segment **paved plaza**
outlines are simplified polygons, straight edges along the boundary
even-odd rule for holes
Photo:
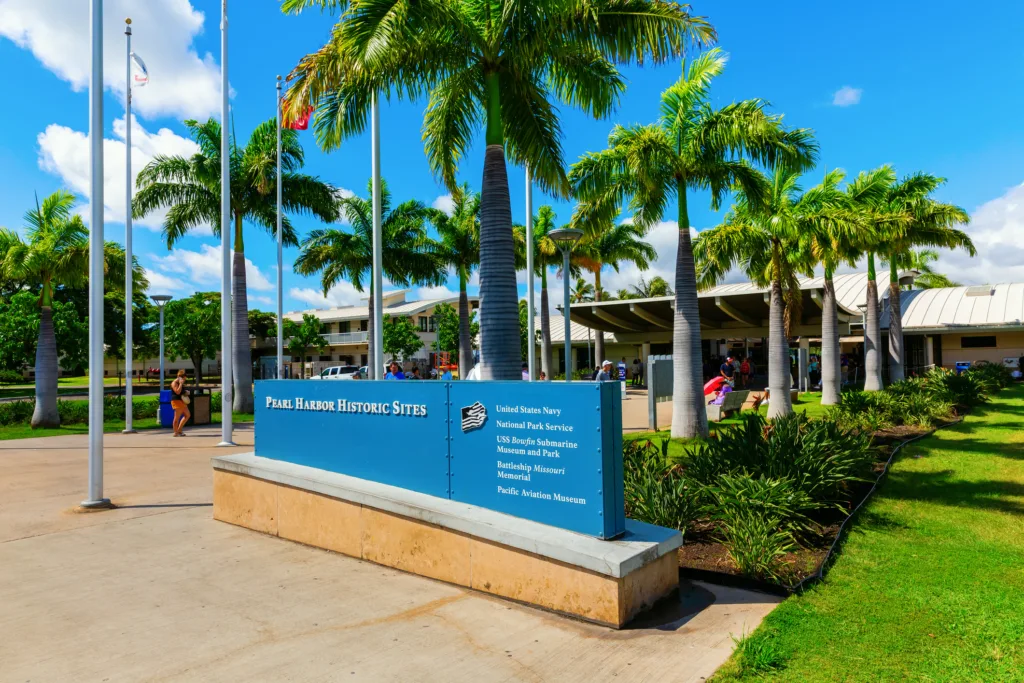
[[[730,654],[733,637],[751,631],[774,606],[777,598],[733,589],[687,584],[679,601],[628,630],[613,631],[452,586],[213,521],[211,513],[211,456],[253,449],[252,425],[236,430],[237,449],[218,449],[219,428],[196,428],[183,440],[164,432],[106,436],[106,492],[118,509],[84,513],[76,507],[86,491],[86,436],[53,437],[0,443],[0,606],[0,681],[270,680],[323,681],[698,681],[710,675]]]

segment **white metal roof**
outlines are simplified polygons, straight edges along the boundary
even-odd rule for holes
[[[864,305],[868,280],[867,273],[850,273],[852,274],[834,275],[833,280],[838,304],[850,314],[860,315],[859,305]],[[734,284],[724,284],[699,292],[699,298],[735,295],[765,293],[769,289],[759,287],[749,282]],[[824,276],[811,278],[800,278],[799,283],[802,290],[824,289]],[[881,301],[886,295],[889,283],[889,273],[880,271],[876,277],[879,300]]]
[[[552,344],[564,344],[564,315],[552,313],[550,317],[550,335]],[[594,335],[594,331],[586,326],[576,322],[570,322],[571,340],[574,342],[588,342],[588,331],[590,334],[589,339],[593,341]],[[541,324],[541,316],[537,314],[535,325],[538,332],[542,329]],[[609,340],[613,335],[607,332],[604,339]]]
[[[297,322],[301,322],[304,314],[312,314],[325,323],[369,319],[369,310],[367,305],[357,306],[339,307],[324,309],[313,309],[286,313],[284,317]],[[396,316],[411,316],[428,310],[442,303],[446,303],[457,306],[459,298],[455,297],[428,299],[413,301],[404,301],[388,306],[385,298],[384,314]],[[471,307],[475,307],[479,300],[477,296],[468,296]]]
[[[1003,283],[998,285],[945,288],[906,291],[901,293],[902,322],[905,331],[953,331],[959,328],[977,330],[1024,326],[1024,283]],[[882,327],[887,327],[889,322],[889,311],[885,310],[881,320]]]

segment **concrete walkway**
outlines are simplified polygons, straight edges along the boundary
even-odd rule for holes
[[[730,654],[733,636],[751,631],[778,601],[771,596],[709,586],[688,585],[681,600],[634,629],[616,632],[375,565],[212,521],[210,456],[252,449],[251,424],[235,432],[240,449],[216,449],[219,428],[196,428],[184,440],[155,432],[106,437],[106,492],[120,508],[109,511],[81,513],[76,506],[84,496],[87,457],[85,436],[55,437],[4,442],[0,446],[0,637],[0,680],[121,681],[155,680],[380,681],[698,681],[710,675]]]

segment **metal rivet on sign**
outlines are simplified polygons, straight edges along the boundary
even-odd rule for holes
[[[597,493],[599,495],[603,495],[602,492],[602,490],[598,490]]]
[[[597,474],[601,474],[603,470],[599,469],[597,470]]]
[[[602,511],[598,511],[598,514],[599,516],[603,516],[603,512]]]

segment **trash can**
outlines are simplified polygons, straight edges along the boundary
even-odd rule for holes
[[[958,376],[971,368],[971,362],[967,361],[959,361],[955,363],[955,371]]]
[[[171,405],[172,390],[161,390],[159,394],[159,423],[161,427],[171,428],[173,424],[174,411]]]
[[[206,425],[211,424],[211,395],[209,389],[195,389],[191,390],[191,403],[189,407],[191,411],[192,415],[189,425]]]

